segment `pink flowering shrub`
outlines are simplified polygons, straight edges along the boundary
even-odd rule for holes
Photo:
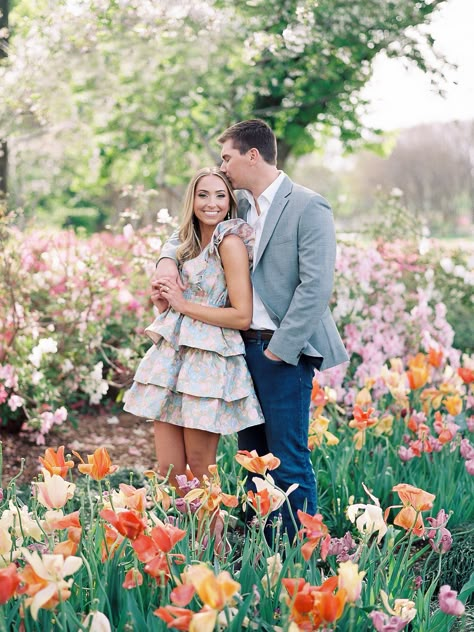
[[[23,429],[34,431],[38,443],[44,443],[44,435],[56,424],[63,423],[74,408],[99,404],[112,389],[121,389],[128,381],[146,342],[141,330],[154,316],[149,298],[148,280],[154,268],[163,238],[168,234],[169,226],[165,223],[136,233],[130,225],[125,227],[120,234],[101,233],[84,240],[72,231],[54,232],[30,231],[22,232],[8,224],[5,217],[0,227],[3,249],[1,257],[0,306],[2,317],[0,328],[0,424],[9,427],[23,423]]]
[[[331,307],[336,321],[351,358],[350,363],[324,372],[318,378],[321,385],[327,385],[336,389],[339,400],[351,405],[358,388],[365,386],[366,380],[380,372],[381,367],[392,358],[397,357],[405,361],[419,351],[428,353],[431,348],[439,351],[455,370],[460,364],[460,351],[452,347],[455,333],[447,318],[447,308],[441,297],[449,295],[445,287],[442,293],[436,275],[440,269],[438,260],[443,254],[438,245],[426,254],[421,255],[410,243],[397,242],[392,244],[380,242],[376,244],[341,243],[337,257],[334,290]],[[465,256],[464,276],[467,280],[465,290],[466,296],[473,283],[474,256],[468,252]],[[446,286],[446,274],[442,280]]]

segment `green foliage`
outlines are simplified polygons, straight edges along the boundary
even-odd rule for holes
[[[440,585],[449,584],[454,590],[461,591],[463,586],[467,584],[474,567],[474,522],[468,522],[453,529],[452,533],[453,539],[453,544],[451,549],[443,554],[440,578]],[[432,557],[428,560],[427,567],[427,578],[430,579],[436,575],[438,564],[438,558]]]
[[[32,3],[21,0],[12,12],[11,53],[3,76],[10,89],[0,95],[0,136],[9,137],[11,157],[16,166],[10,189],[13,203],[26,203],[28,215],[42,208],[100,208],[108,213],[117,206],[116,195],[124,185],[140,183],[163,194],[177,183],[181,185],[194,168],[220,159],[215,137],[228,125],[239,119],[258,116],[268,121],[277,132],[281,166],[289,157],[307,153],[336,131],[347,148],[360,144],[364,127],[359,119],[365,103],[361,91],[371,77],[373,59],[380,52],[407,59],[428,73],[440,75],[439,64],[427,62],[433,42],[425,32],[418,29],[445,0],[397,0],[388,4],[357,0],[349,4],[332,0],[310,1],[230,2],[226,0],[183,2],[176,8],[170,5],[86,2],[72,5],[66,0],[57,2],[53,13],[47,3]]]

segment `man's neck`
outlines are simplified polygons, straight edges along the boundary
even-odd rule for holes
[[[253,196],[255,200],[277,179],[281,172],[275,166],[269,165],[263,169],[256,179],[250,191]]]

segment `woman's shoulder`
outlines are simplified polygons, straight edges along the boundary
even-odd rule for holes
[[[217,252],[218,248],[226,236],[233,235],[237,236],[244,242],[251,260],[253,253],[254,239],[255,241],[254,231],[248,223],[239,218],[222,221],[214,231],[211,241],[210,252]]]

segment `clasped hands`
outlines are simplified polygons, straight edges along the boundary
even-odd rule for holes
[[[186,300],[183,295],[183,291],[185,287],[179,276],[162,275],[153,277],[151,283],[151,299],[153,303],[161,313],[170,306],[176,311],[181,313],[186,304]]]

